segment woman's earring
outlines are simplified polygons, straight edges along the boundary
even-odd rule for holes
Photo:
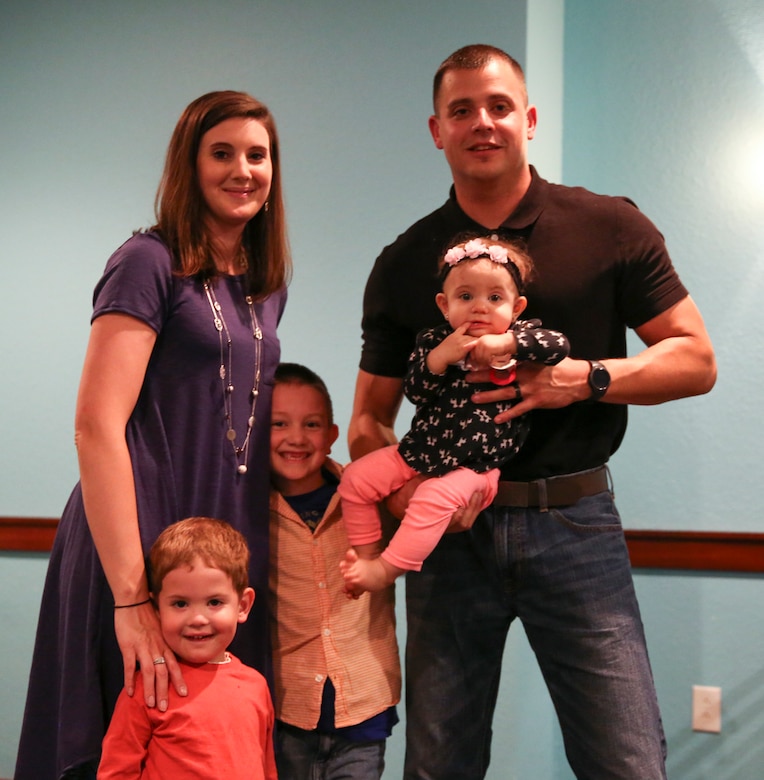
[[[269,201],[266,201],[264,204],[264,211],[267,213],[269,210]]]

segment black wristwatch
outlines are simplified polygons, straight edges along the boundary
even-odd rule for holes
[[[590,368],[588,379],[588,383],[591,390],[590,401],[598,401],[604,396],[610,386],[611,378],[608,370],[601,362],[594,360],[589,360]]]

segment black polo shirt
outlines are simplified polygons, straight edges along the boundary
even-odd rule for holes
[[[498,231],[490,231],[471,219],[459,207],[452,188],[448,202],[409,228],[380,254],[368,279],[363,304],[363,345],[360,368],[372,374],[402,378],[418,332],[443,321],[434,299],[440,289],[436,267],[439,257],[461,233],[496,234],[525,240],[537,272],[527,291],[529,306],[522,316],[541,319],[544,326],[567,334],[573,358],[600,359],[626,357],[626,328],[637,328],[688,296],[673,266],[663,239],[656,227],[626,198],[597,195],[586,190],[548,183],[531,167],[532,182],[524,198]],[[533,410],[530,434],[520,453],[501,469],[504,479],[529,480],[584,470],[603,464],[618,447],[626,430],[627,406],[602,403],[578,403],[559,410]]]

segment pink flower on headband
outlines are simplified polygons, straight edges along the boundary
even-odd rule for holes
[[[446,253],[444,257],[444,262],[449,266],[453,267],[465,258],[474,259],[481,257],[485,257],[496,263],[503,264],[507,264],[509,257],[509,253],[507,249],[501,246],[495,244],[489,245],[480,239],[471,239],[462,246],[460,245],[450,248]]]
[[[456,246],[449,249],[444,256],[444,261],[447,265],[452,266],[456,265],[461,260],[467,256],[465,249],[460,246]]]

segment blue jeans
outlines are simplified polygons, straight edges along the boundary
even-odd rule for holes
[[[609,491],[582,499],[574,506],[542,510],[491,506],[482,513],[469,533],[446,535],[420,571],[407,574],[408,636],[406,654],[407,745],[404,780],[477,780],[484,778],[489,762],[493,720],[506,635],[515,616],[522,622],[548,688],[560,722],[568,761],[578,780],[657,780],[665,778],[665,740],[620,518]]]
[[[276,732],[276,760],[279,780],[380,780],[384,767],[385,740],[370,742],[351,742],[337,735],[304,730],[278,722]]]

